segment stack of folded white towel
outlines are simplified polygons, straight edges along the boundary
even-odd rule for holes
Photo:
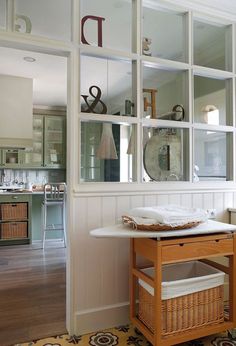
[[[180,226],[184,225],[188,223],[197,222],[206,222],[208,218],[207,212],[202,209],[198,208],[188,208],[176,205],[163,205],[165,206],[142,207],[138,207],[133,209],[129,211],[128,216],[130,216],[136,224],[143,224],[147,225],[160,224],[170,225],[172,227]]]

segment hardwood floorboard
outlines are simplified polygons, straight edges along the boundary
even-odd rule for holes
[[[41,338],[62,334],[66,332],[65,322],[66,318],[66,258],[65,249],[61,242],[50,242],[45,250],[40,249],[40,245],[21,245],[0,247],[0,346],[8,346],[23,342],[35,340]]]

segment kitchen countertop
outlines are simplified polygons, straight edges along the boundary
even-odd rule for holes
[[[4,192],[0,190],[0,196],[3,195],[19,195],[26,194],[35,195],[42,194],[45,192],[42,190],[37,190],[33,191],[29,190],[17,191],[18,190],[14,191]]]

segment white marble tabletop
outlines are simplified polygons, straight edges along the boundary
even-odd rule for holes
[[[208,234],[227,232],[236,232],[236,225],[228,224],[212,220],[208,220],[207,222],[201,224],[196,227],[188,229],[171,231],[161,231],[155,232],[135,230],[130,227],[126,225],[121,224],[104,227],[95,229],[90,231],[90,235],[94,237],[99,237],[130,238],[155,238],[159,239],[165,237],[174,237],[195,235]]]

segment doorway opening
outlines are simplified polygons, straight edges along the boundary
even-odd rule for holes
[[[66,134],[67,112],[67,57],[6,47],[0,47],[0,86],[8,93],[10,102],[6,102],[6,97],[0,101],[1,110],[10,117],[14,109],[15,113],[10,127],[6,124],[5,133],[6,137],[15,139],[17,129],[23,134],[26,127],[32,126],[32,145],[23,147],[17,146],[13,140],[9,142],[8,146],[0,147],[0,223],[1,227],[0,248],[0,274],[1,278],[0,297],[0,345],[10,345],[50,336],[66,333],[66,269],[67,249],[64,245],[61,231],[53,230],[47,233],[44,251],[42,247],[42,219],[43,187],[46,183],[58,183],[67,182],[66,171]],[[61,219],[60,209],[53,205],[48,212],[48,224],[59,224]],[[30,116],[18,119],[25,114],[26,105],[32,105]],[[8,210],[9,219],[2,218],[4,209]],[[7,108],[10,103],[9,113]]]

